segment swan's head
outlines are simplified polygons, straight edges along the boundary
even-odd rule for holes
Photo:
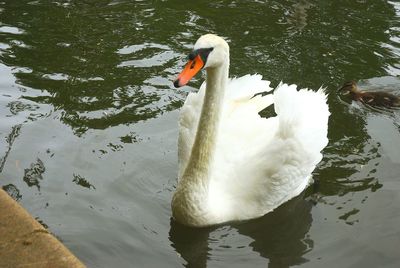
[[[186,85],[192,77],[194,77],[201,69],[206,68],[215,68],[227,63],[228,63],[229,59],[229,47],[226,41],[222,38],[216,35],[212,34],[207,34],[200,37],[195,44],[193,51],[189,55],[189,60],[187,64],[184,69],[178,77],[174,82],[174,87],[180,87]]]

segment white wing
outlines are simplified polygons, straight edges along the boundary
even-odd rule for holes
[[[322,157],[320,151],[327,145],[327,126],[329,113],[325,95],[322,89],[317,92],[306,90],[297,91],[295,85],[280,84],[274,92],[273,96],[258,97],[260,103],[273,100],[277,116],[270,118],[261,118],[258,114],[258,106],[253,104],[257,100],[249,99],[240,105],[229,104],[236,107],[229,112],[226,108],[221,125],[221,129],[218,139],[217,150],[210,187],[210,208],[215,209],[215,215],[236,219],[254,218],[257,214],[261,216],[271,211],[281,204],[300,194],[310,182],[310,174]]]
[[[240,78],[231,79],[227,86],[219,127],[215,154],[211,168],[208,203],[210,209],[216,218],[227,219],[240,219],[253,218],[257,215],[261,216],[271,211],[284,202],[298,195],[309,184],[311,172],[322,157],[320,151],[327,145],[327,124],[329,115],[325,92],[321,89],[316,92],[304,89],[298,91],[295,85],[280,84],[272,94],[253,96],[258,93],[271,91],[268,81],[264,81],[260,75],[247,75]],[[188,162],[196,133],[205,91],[205,82],[197,93],[190,93],[181,111],[180,120],[180,129],[178,145],[179,163],[179,178],[181,177]],[[258,113],[273,103],[278,116],[269,118],[261,118]]]

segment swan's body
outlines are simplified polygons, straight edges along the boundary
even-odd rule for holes
[[[203,49],[212,48],[208,55],[191,56],[191,66],[184,69],[191,71],[195,61],[205,59],[204,67],[207,71],[207,79],[198,92],[189,94],[181,111],[180,118],[180,129],[178,146],[179,158],[179,179],[177,189],[173,197],[172,206],[173,217],[182,224],[199,227],[259,217],[273,210],[283,203],[300,194],[311,181],[311,173],[322,157],[320,152],[327,144],[327,126],[329,114],[325,93],[321,89],[317,92],[304,90],[297,91],[295,85],[279,84],[274,93],[264,96],[254,94],[270,91],[269,82],[262,80],[261,75],[248,75],[235,79],[228,79],[229,61],[229,47],[223,39],[214,35],[204,35],[195,44],[195,52],[201,54]],[[275,105],[276,117],[266,119],[259,116],[258,112],[271,104]],[[189,80],[181,74],[175,84],[179,86]]]

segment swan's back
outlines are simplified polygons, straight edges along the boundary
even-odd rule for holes
[[[275,89],[274,93],[263,96],[254,94],[265,91],[270,91],[269,82],[262,80],[260,75],[248,75],[243,77],[230,80],[227,87],[218,133],[216,148],[209,176],[208,208],[216,223],[231,220],[243,220],[262,216],[303,191],[310,181],[310,174],[322,157],[321,151],[327,143],[327,125],[329,113],[325,95],[322,89],[316,92],[305,90],[296,91],[296,86],[292,85],[281,84]],[[180,177],[188,162],[196,132],[204,96],[205,84],[197,93],[190,93],[181,112],[179,145]],[[265,119],[259,116],[259,112],[273,103],[278,116]]]

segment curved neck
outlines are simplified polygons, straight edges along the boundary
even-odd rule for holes
[[[229,65],[229,56],[225,62],[225,63],[218,67],[214,68],[207,68],[206,90],[203,105],[195,139],[189,161],[184,174],[183,178],[191,178],[192,182],[196,179],[200,180],[199,182],[203,184],[207,182],[202,179],[208,175],[215,150],[217,134],[219,126],[219,121],[223,106],[224,95],[228,79]]]

